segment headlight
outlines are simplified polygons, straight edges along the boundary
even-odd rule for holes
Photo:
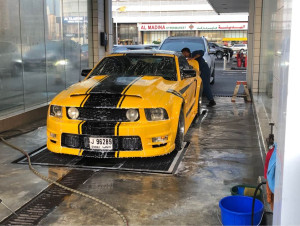
[[[55,105],[51,105],[50,108],[50,115],[56,117],[61,118],[62,116],[62,107],[60,106]]]
[[[66,60],[58,60],[60,61],[56,61],[54,65],[57,66],[63,66],[68,64],[68,61]]]
[[[128,111],[127,109],[126,116],[129,121],[136,121],[138,119],[139,115],[138,110],[136,109],[129,109]]]
[[[152,108],[148,109],[145,109],[145,114],[148,121],[155,121],[164,120],[168,119],[168,115],[165,109],[161,108]]]
[[[79,116],[79,112],[77,108],[75,107],[72,107],[68,108],[68,114],[69,118],[73,119],[77,119]]]

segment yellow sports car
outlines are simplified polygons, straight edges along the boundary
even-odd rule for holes
[[[84,81],[75,84],[58,94],[52,101],[49,107],[47,122],[47,146],[50,151],[57,153],[105,158],[149,157],[163,155],[182,148],[185,134],[196,116],[200,111],[202,92],[202,81],[200,77],[198,68],[193,68],[182,54],[170,51],[149,50],[143,51],[131,51],[111,55],[102,59],[92,70],[83,70],[81,75],[86,76]]]

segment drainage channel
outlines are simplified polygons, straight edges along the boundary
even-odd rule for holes
[[[34,198],[16,211],[17,216],[14,214],[12,214],[3,220],[0,225],[36,225],[64,200],[68,196],[73,192],[71,192],[52,184],[45,189]],[[76,170],[72,170],[59,181],[58,182],[63,185],[75,189],[77,188],[93,175],[95,171],[91,170]]]

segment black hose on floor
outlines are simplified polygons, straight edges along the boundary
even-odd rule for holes
[[[122,220],[125,226],[128,226],[128,222],[125,216],[118,210],[116,208],[101,200],[85,193],[79,191],[60,184],[60,183],[57,182],[41,174],[36,170],[35,170],[31,164],[31,160],[30,157],[27,152],[20,148],[8,142],[2,137],[0,135],[0,141],[1,141],[8,146],[20,152],[24,155],[25,155],[28,161],[28,165],[30,170],[36,175],[49,183],[55,184],[57,186],[64,189],[92,200],[108,208],[118,215]]]

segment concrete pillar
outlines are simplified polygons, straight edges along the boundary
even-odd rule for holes
[[[168,31],[168,37],[172,36],[171,35],[171,31]]]
[[[258,93],[259,79],[259,74],[260,52],[260,39],[261,35],[262,13],[262,0],[255,0],[253,1],[249,1],[249,8],[248,31],[248,52],[247,77],[248,87],[251,89],[252,93]]]
[[[105,28],[107,35],[108,40],[106,50],[106,55],[110,54],[112,50],[113,44],[113,27],[112,10],[112,1],[110,0],[105,0]]]
[[[89,40],[88,38],[89,52],[89,67],[91,68],[99,62],[99,60],[110,53],[113,45],[112,16],[112,2],[109,0],[88,0],[88,33]],[[108,40],[106,47],[100,45],[100,32],[106,32]]]
[[[142,31],[138,31],[138,44],[143,44]]]
[[[101,59],[106,56],[106,52],[105,47],[101,46],[100,43],[100,32],[105,32],[105,0],[92,0],[96,2],[98,10],[98,19],[97,17],[98,25],[97,30],[94,31],[94,34],[98,36],[98,41],[97,39],[98,45],[97,44],[98,49],[98,56],[96,62],[97,62]],[[96,48],[95,49],[96,51]]]
[[[197,29],[195,32],[195,37],[198,37],[199,35],[199,31]]]
[[[88,8],[88,52],[89,56],[88,61],[89,59],[89,68],[93,68],[94,64],[94,59],[93,36],[93,2],[92,0],[88,0],[87,2]]]

